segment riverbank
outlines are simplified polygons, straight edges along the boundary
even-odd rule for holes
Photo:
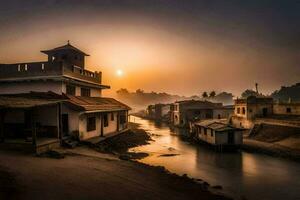
[[[101,153],[93,153],[91,149],[87,148],[83,151],[79,150],[77,154],[74,148],[71,153],[67,153],[64,159],[56,159],[44,157],[37,157],[30,154],[24,154],[19,152],[5,151],[0,151],[0,199],[86,199],[108,199],[112,200],[117,199],[190,199],[219,200],[227,200],[228,198],[209,192],[207,184],[201,182],[197,183],[186,176],[179,176],[169,173],[162,167],[154,167],[132,161],[124,161],[116,158],[102,157]]]
[[[147,153],[139,152],[141,153],[128,152],[129,149],[135,147],[143,145],[149,144],[150,141],[152,141],[150,134],[148,133],[144,130],[139,128],[139,124],[130,122],[129,125],[129,130],[125,132],[115,136],[106,139],[96,144],[90,145],[92,148],[102,153],[109,153],[117,156],[121,159],[127,160],[132,159],[139,159],[148,156],[148,154]]]
[[[270,155],[275,157],[279,157],[288,159],[300,162],[300,151],[297,149],[295,149],[284,146],[274,143],[269,143],[247,138],[244,138],[243,142],[242,149],[248,152],[260,153]]]

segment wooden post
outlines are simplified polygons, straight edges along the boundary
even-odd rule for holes
[[[119,112],[117,112],[117,132],[119,132],[119,122],[120,124],[119,116]]]
[[[31,123],[32,139],[32,143],[35,148],[36,148],[37,144],[37,139],[36,128],[36,124],[34,116],[34,110],[33,107],[30,111]]]
[[[5,119],[4,121],[5,117],[5,110],[0,110],[0,142],[4,142],[5,141],[4,130],[4,125]]]
[[[59,138],[61,145],[62,143],[62,138],[63,132],[62,127],[63,129],[62,124],[62,104],[60,103],[57,104],[58,107],[57,112],[58,122],[57,126],[58,132],[58,138]]]
[[[103,137],[104,135],[104,127],[103,129],[104,125],[104,118],[102,112],[100,116],[101,122],[101,135],[99,136]]]

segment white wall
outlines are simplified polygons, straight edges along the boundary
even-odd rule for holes
[[[108,125],[107,127],[103,127],[103,132],[104,136],[110,133],[116,132],[117,130],[117,112],[112,112],[114,113],[108,113]],[[111,115],[114,115],[114,119],[112,122],[111,118]]]
[[[80,115],[79,120],[79,136],[80,140],[84,140],[95,137],[100,136],[101,132],[101,122],[100,115],[97,113],[92,113],[90,114],[84,114]],[[96,129],[92,131],[87,131],[87,118],[94,116],[96,117]]]
[[[69,133],[75,132],[79,131],[79,112],[77,111],[75,111],[69,108],[65,105],[62,105],[62,114],[68,114],[68,118],[69,122],[68,123],[69,129]]]
[[[32,91],[39,92],[46,92],[50,91],[54,92],[58,94],[62,94],[62,83],[60,82],[46,82],[40,81],[38,82],[30,82],[10,83],[1,83],[0,92],[0,94],[13,94],[24,93],[28,93]]]
[[[91,97],[101,97],[101,89],[90,88],[91,93]],[[75,87],[75,96],[81,96],[81,87],[83,86],[78,85],[74,85]],[[66,85],[67,84],[63,83],[62,90],[63,93],[66,93]],[[89,87],[85,87],[83,88],[87,88]]]

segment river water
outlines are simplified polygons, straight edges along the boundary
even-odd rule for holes
[[[181,175],[186,174],[191,177],[203,179],[212,185],[219,185],[223,186],[223,192],[239,199],[242,197],[252,200],[300,200],[300,163],[296,162],[264,155],[244,152],[226,153],[218,153],[204,146],[195,144],[191,144],[184,139],[187,133],[181,129],[172,129],[165,124],[155,122],[137,117],[130,116],[130,121],[141,124],[141,128],[151,133],[154,140],[151,144],[135,148],[130,150],[137,152],[145,152],[151,154],[147,157],[139,161],[141,162],[157,166],[163,166],[170,171]],[[160,156],[165,154],[175,154],[175,156]]]

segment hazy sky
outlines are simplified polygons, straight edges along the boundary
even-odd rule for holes
[[[245,89],[254,87],[255,81],[260,84],[261,91],[269,93],[283,85],[289,85],[300,81],[300,1],[278,0],[242,0],[238,1],[226,0],[208,1],[193,0],[57,0],[11,0],[7,2],[1,2],[0,11],[0,62],[4,63],[38,61],[46,59],[45,55],[41,54],[40,50],[51,48],[65,44],[68,39],[75,46],[91,55],[87,60],[88,69],[102,71],[104,83],[112,86],[112,90],[108,94],[122,87],[134,90],[141,88],[147,91],[169,92],[175,94],[189,95],[198,94],[205,90],[228,91],[238,95]],[[123,70],[122,76],[117,75],[117,70]]]

